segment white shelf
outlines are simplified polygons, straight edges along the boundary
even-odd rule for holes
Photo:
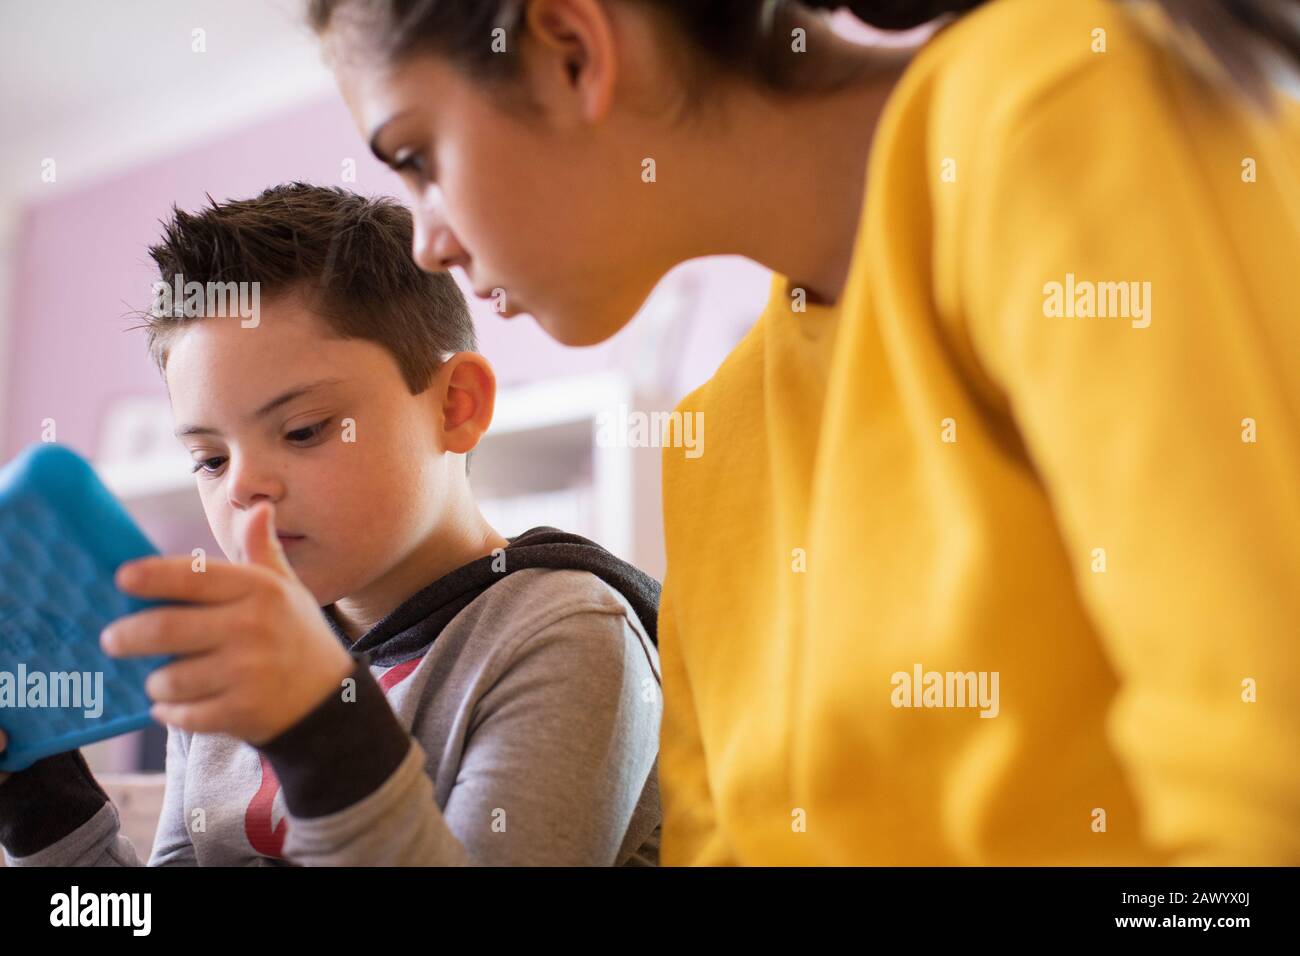
[[[601,413],[632,401],[632,385],[624,376],[611,371],[549,380],[506,388],[499,391],[492,424],[484,440],[525,431],[595,419]]]

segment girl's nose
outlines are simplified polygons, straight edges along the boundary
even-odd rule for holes
[[[430,272],[446,271],[455,266],[468,267],[469,256],[439,210],[427,208],[416,210],[413,252],[414,261],[423,269]]]

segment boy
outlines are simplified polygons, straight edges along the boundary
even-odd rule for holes
[[[118,586],[142,597],[184,602],[114,621],[100,639],[110,655],[182,654],[148,678],[153,716],[168,725],[166,795],[149,865],[656,864],[658,855],[657,741],[661,706],[655,632],[658,584],[585,539],[542,528],[505,540],[485,522],[470,492],[465,459],[491,421],[495,384],[491,368],[477,353],[466,302],[448,276],[422,273],[410,259],[412,217],[400,204],[294,183],[174,218],[152,252],[164,284],[251,282],[260,313],[250,318],[156,310],[146,319],[150,351],[167,383],[179,437],[190,451],[207,520],[230,563],[156,557],[122,567]],[[9,865],[137,865],[135,850],[119,833],[117,812],[76,752],[50,757],[0,783],[0,837]]]

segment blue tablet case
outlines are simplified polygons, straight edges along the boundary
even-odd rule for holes
[[[144,727],[151,722],[144,680],[166,657],[111,658],[99,647],[99,634],[109,622],[160,602],[142,601],[118,591],[112,579],[122,562],[158,553],[81,456],[54,443],[31,446],[0,472],[0,725],[9,741],[0,758],[0,771],[19,771],[44,757]],[[103,711],[96,716],[85,716],[94,706],[96,696]],[[44,698],[36,696],[43,679]]]

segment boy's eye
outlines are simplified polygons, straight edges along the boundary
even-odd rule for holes
[[[223,457],[215,457],[197,461],[191,469],[191,473],[197,473],[201,471],[206,474],[214,474],[224,463],[226,459]]]
[[[297,443],[307,442],[319,436],[325,429],[329,423],[329,418],[314,425],[298,429],[288,432],[285,436],[287,440]]]

